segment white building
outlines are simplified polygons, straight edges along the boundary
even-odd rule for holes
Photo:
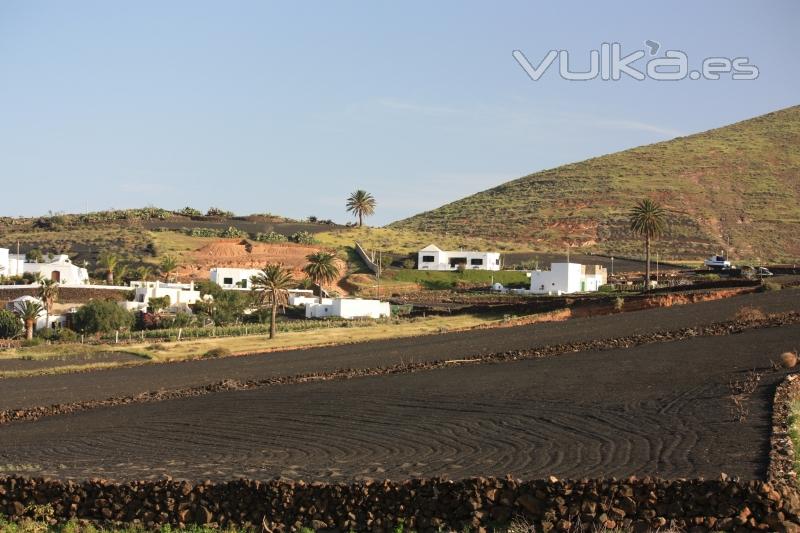
[[[360,318],[372,318],[376,319],[391,316],[391,311],[389,302],[382,302],[378,300],[371,300],[343,298],[322,298],[316,303],[309,303],[305,304],[306,318],[315,318],[338,317],[347,319]]]
[[[289,291],[288,303],[292,306],[304,306],[309,304],[320,303],[320,298],[313,295],[313,290],[295,289],[290,289]]]
[[[599,287],[607,283],[607,270],[599,265],[584,265],[576,263],[552,263],[549,271],[536,270],[531,273],[531,279],[530,292],[538,294],[566,294],[578,292],[592,292],[597,291]]]
[[[464,251],[444,251],[432,244],[418,252],[418,261],[417,266],[419,270],[455,271],[461,269],[467,269],[499,271],[501,268],[500,253],[494,252]]]
[[[170,300],[170,304],[165,310],[172,312],[182,312],[191,313],[190,305],[194,304],[202,299],[200,292],[194,288],[194,283],[165,283],[158,281],[131,281],[130,286],[134,292],[134,301],[125,301],[120,304],[130,311],[146,311],[151,298],[161,298],[168,296]]]
[[[20,276],[26,273],[39,274],[44,278],[53,280],[65,285],[81,285],[89,283],[89,276],[86,269],[73,264],[68,255],[63,254],[44,258],[41,262],[27,262],[24,255],[10,254],[8,249],[0,249],[0,276]]]
[[[251,278],[261,273],[261,269],[253,269],[225,267],[218,267],[210,269],[210,280],[225,289],[248,289],[252,288]]]
[[[25,305],[26,300],[38,304],[42,307],[42,311],[38,314],[34,329],[36,331],[46,328],[50,328],[65,327],[67,320],[67,315],[63,314],[51,313],[48,318],[44,304],[41,299],[29,295],[25,295],[10,301],[6,305],[6,309],[19,315],[21,306]]]

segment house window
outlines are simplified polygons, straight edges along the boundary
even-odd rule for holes
[[[233,283],[233,278],[229,277],[225,277],[227,278],[223,278],[223,284],[226,285],[232,285]]]
[[[456,268],[460,266],[465,266],[467,263],[467,258],[465,257],[454,257],[450,258],[449,263],[450,268]]]
[[[429,263],[434,262],[435,259],[434,256],[430,255],[425,255],[422,257],[422,261],[425,262]]]
[[[500,259],[498,259],[500,258],[496,259],[495,264],[498,265],[500,264]]]
[[[478,266],[483,265],[483,259],[477,258],[478,259],[474,258],[470,260],[470,264],[474,266]]]

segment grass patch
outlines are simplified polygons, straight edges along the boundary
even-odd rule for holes
[[[788,420],[789,431],[789,435],[795,451],[794,471],[800,476],[800,400],[795,400],[790,407],[790,412]]]

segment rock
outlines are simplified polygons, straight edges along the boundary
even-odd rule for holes
[[[781,364],[783,367],[788,369],[793,368],[797,365],[798,361],[798,357],[797,353],[788,351],[781,354],[780,357]]]
[[[518,497],[516,503],[523,508],[529,513],[533,515],[537,516],[541,514],[542,510],[541,502],[531,494],[525,493]]]

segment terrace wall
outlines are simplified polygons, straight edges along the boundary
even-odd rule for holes
[[[199,484],[170,480],[117,484],[94,479],[80,483],[12,477],[0,479],[0,506],[13,519],[32,514],[34,504],[50,503],[57,519],[75,518],[102,521],[137,522],[150,527],[160,524],[262,524],[272,531],[295,531],[303,527],[349,531],[388,531],[401,520],[407,528],[423,531],[469,527],[479,531],[506,524],[515,519],[538,525],[537,530],[566,531],[579,525],[631,528],[635,531],[671,527],[695,531],[723,531],[742,530],[797,531],[799,500],[796,490],[759,481],[743,482],[722,477],[718,480],[599,479],[574,481],[552,479],[521,482],[510,478],[473,478],[454,482],[443,479],[423,479],[400,482],[363,482],[343,485],[276,480],[264,482],[242,480],[215,484],[207,481]]]

